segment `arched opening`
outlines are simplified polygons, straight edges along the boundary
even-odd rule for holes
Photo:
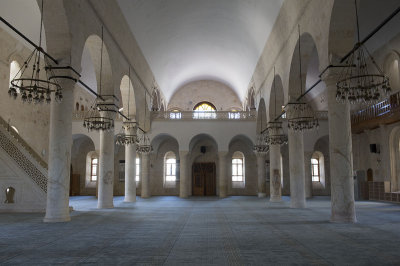
[[[4,203],[9,204],[15,203],[14,200],[15,193],[15,189],[12,187],[7,187],[5,191],[6,195],[6,199]]]
[[[311,159],[311,168],[312,182],[319,183],[324,187],[326,182],[325,175],[325,165],[324,156],[321,152],[317,151],[315,151],[312,156]]]
[[[387,75],[389,78],[390,84],[392,89],[392,93],[394,93],[400,91],[400,72],[399,65],[400,57],[397,53],[393,52],[391,52],[387,57],[385,61],[385,65],[384,70]]]
[[[216,108],[212,103],[208,102],[201,102],[197,104],[196,104],[193,109],[195,113],[193,114],[193,118],[196,119],[205,119],[216,118],[216,112],[215,114]]]
[[[218,162],[218,146],[214,138],[209,135],[205,134],[200,134],[193,137],[189,145],[189,160],[192,167],[192,177],[190,181],[192,189],[192,196],[211,196],[216,195],[217,191],[216,183],[220,180],[217,180],[217,169],[216,162]]]
[[[259,134],[265,130],[266,130],[267,126],[267,116],[265,102],[263,98],[261,98],[258,107],[257,118],[257,122],[256,133]]]
[[[235,187],[244,187],[245,181],[245,157],[243,153],[239,151],[235,151],[232,156],[232,178],[231,176],[232,182],[232,186]]]
[[[177,169],[176,168],[177,166],[176,161],[176,157],[174,152],[170,151],[166,153],[164,157],[164,184],[166,187],[175,186]]]
[[[391,179],[391,192],[395,192],[400,190],[400,126],[396,126],[392,131],[389,138],[390,156]]]
[[[20,70],[21,70],[20,66],[18,62],[14,60],[10,64],[10,71],[9,86],[11,86],[11,81],[15,78],[21,78],[21,74]],[[18,88],[17,89],[17,93],[19,93],[20,92]]]
[[[136,112],[136,105],[134,89],[132,83],[131,79],[126,75],[124,75],[121,81],[120,86],[121,97],[122,97],[123,112],[127,117],[129,111],[129,117],[131,118],[135,118]]]

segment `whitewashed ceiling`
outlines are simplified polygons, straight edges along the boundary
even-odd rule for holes
[[[191,81],[206,79],[220,81],[233,88],[241,99],[244,99],[246,90],[258,60],[284,0],[128,0],[117,0],[124,15],[150,66],[161,89],[168,100],[179,87]]]

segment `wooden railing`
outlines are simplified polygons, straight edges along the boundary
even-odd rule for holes
[[[393,94],[386,99],[373,105],[367,107],[363,109],[356,111],[351,114],[351,118],[352,126],[355,127],[365,124],[374,120],[379,119],[379,122],[383,124],[396,122],[399,118],[393,115],[399,112],[400,108],[400,92],[396,92],[398,93]],[[371,122],[368,126],[370,128],[374,126]]]

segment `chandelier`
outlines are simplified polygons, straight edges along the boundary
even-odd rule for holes
[[[285,109],[287,114],[288,126],[289,129],[295,131],[301,131],[310,130],[318,128],[319,124],[318,120],[315,115],[314,111],[308,103],[300,101],[302,99],[298,99],[297,101],[288,103]],[[299,57],[299,67],[300,89],[300,95],[304,94],[303,93],[302,81],[301,54],[301,49],[300,28],[300,24],[298,27],[299,43],[298,47]]]
[[[263,122],[263,110],[260,110],[261,107],[259,106],[260,119],[261,123],[260,128],[260,132],[257,134],[256,141],[255,145],[253,147],[253,151],[257,153],[266,153],[269,151],[269,147],[265,141],[265,135],[269,133],[265,130],[264,131]]]
[[[365,103],[369,104],[377,101],[381,98],[382,92],[385,96],[389,94],[391,90],[388,78],[379,67],[365,46],[360,42],[359,21],[357,7],[357,0],[355,0],[355,11],[357,23],[357,34],[358,40],[351,55],[346,61],[346,66],[341,72],[339,80],[336,85],[337,86],[336,101],[343,103],[347,100],[352,104]],[[367,57],[370,58],[372,65],[376,68],[377,72],[376,74],[370,74],[367,65]]]
[[[114,122],[113,113],[117,113],[117,108],[114,103],[108,102],[101,96],[102,82],[102,76],[103,54],[104,39],[103,32],[103,26],[102,31],[101,39],[102,43],[101,45],[100,68],[99,94],[96,98],[90,109],[84,119],[83,126],[89,130],[87,131],[111,131],[114,127]]]
[[[130,68],[129,66],[128,77],[129,75],[128,86],[128,98],[127,102],[128,106],[128,114],[127,119],[124,120],[121,131],[120,133],[116,135],[116,144],[121,146],[128,145],[136,144],[138,142],[137,133],[137,126],[136,122],[134,122],[130,121],[130,94],[131,86],[130,88],[131,83],[130,74]]]
[[[63,98],[62,93],[62,88],[54,78],[55,74],[52,70],[49,58],[41,46],[42,41],[43,5],[44,0],[42,0],[41,9],[41,18],[40,27],[39,44],[33,51],[25,61],[23,65],[19,70],[10,83],[11,85],[8,91],[9,96],[16,99],[20,93],[23,102],[32,103],[36,104],[46,102],[48,105],[51,101],[51,94],[54,93],[55,102],[61,102]],[[40,77],[42,68],[44,68],[46,74],[46,78]],[[29,73],[28,68],[31,68],[33,72]],[[44,63],[44,67],[41,67]]]
[[[139,138],[138,144],[136,148],[136,150],[138,153],[142,153],[147,154],[154,150],[153,149],[151,145],[150,140],[146,133],[147,132],[142,131],[141,135]]]
[[[150,140],[145,131],[139,127],[141,133],[139,138],[138,139],[138,144],[136,147],[136,151],[139,153],[147,154],[154,150],[153,149],[151,145]],[[146,126],[147,110],[147,94],[145,94],[145,104],[144,102],[145,111],[144,115],[145,119],[145,125],[143,126]]]
[[[281,118],[279,117],[274,119],[276,120],[268,122],[268,128],[267,126],[268,133],[266,136],[265,140],[268,145],[280,145],[287,144],[288,140],[288,138],[284,133],[282,126],[282,122],[278,120]],[[276,101],[276,97],[277,93],[275,83],[275,66],[274,69],[274,77],[273,81],[274,99],[274,115],[276,118],[276,110],[277,106]]]
[[[265,142],[265,133],[259,133],[261,134],[257,134],[256,144],[253,147],[253,151],[257,153],[267,153],[269,151],[269,147]]]

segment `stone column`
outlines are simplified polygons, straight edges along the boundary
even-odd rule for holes
[[[188,169],[188,151],[179,151],[180,163],[180,184],[179,197],[183,198],[187,198],[189,195],[189,183],[190,175]]]
[[[100,130],[100,143],[99,166],[98,194],[98,208],[113,208],[113,194],[114,172],[114,129],[108,130]],[[107,114],[104,112],[100,112],[101,117]],[[109,114],[106,115],[109,116]]]
[[[52,97],[50,112],[50,123],[48,169],[47,196],[46,213],[44,218],[44,222],[61,222],[70,221],[69,208],[70,169],[71,159],[72,133],[72,113],[74,104],[73,99],[73,90],[75,85],[74,81],[67,79],[60,79],[59,83],[63,89],[63,100],[60,104]],[[61,74],[74,77],[73,71]]]
[[[331,72],[324,80],[327,88],[328,96],[328,109],[329,131],[330,167],[331,189],[331,222],[347,222],[352,223],[356,222],[356,217],[354,199],[354,186],[353,173],[352,150],[352,139],[350,113],[350,106],[348,102],[343,104],[336,101],[336,84],[338,77]]]
[[[149,171],[150,153],[142,153],[141,156],[141,197],[144,198],[148,198],[152,195],[150,193],[150,188]]]
[[[313,152],[305,152],[304,156],[305,160],[304,164],[305,166],[305,192],[306,198],[311,198],[312,196],[312,181],[311,164],[311,160]]]
[[[281,167],[280,156],[281,158],[280,149],[280,145],[270,145],[270,151],[269,149],[270,159],[270,202],[281,202],[282,189],[281,176],[282,175],[281,171]]]
[[[125,145],[125,195],[124,202],[135,202],[136,200],[136,144],[128,144],[130,145]],[[128,135],[135,135],[136,133],[136,128],[128,125],[125,128],[125,133]]]
[[[258,197],[261,198],[266,197],[266,178],[265,159],[265,153],[256,153],[257,159],[257,163],[258,183]]]
[[[296,132],[290,129],[288,133],[289,147],[289,159],[290,181],[290,188],[291,208],[306,208],[305,191],[305,181],[304,158],[304,151],[303,132]]]
[[[220,198],[224,198],[227,197],[227,184],[228,180],[226,172],[227,164],[227,158],[226,156],[228,152],[226,151],[222,151],[218,153],[219,163],[219,196]]]

